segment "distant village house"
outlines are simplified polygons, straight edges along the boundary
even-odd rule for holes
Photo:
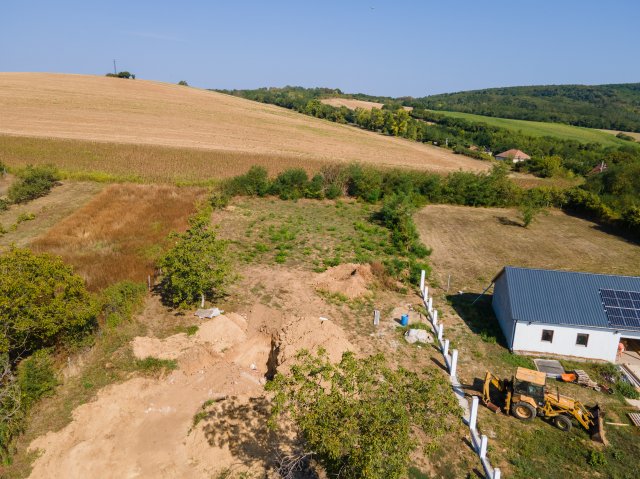
[[[509,161],[515,163],[521,162],[530,159],[531,157],[525,153],[520,150],[516,149],[511,149],[506,151],[495,156],[496,159],[502,161]]]

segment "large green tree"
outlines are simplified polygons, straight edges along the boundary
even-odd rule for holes
[[[26,249],[13,248],[0,256],[0,355],[6,354],[12,357],[54,345],[64,338],[78,334],[95,324],[97,309],[94,301],[86,289],[83,279],[74,273],[71,267],[63,263],[61,259],[47,254],[35,254]]]
[[[301,458],[313,455],[321,463],[330,476],[346,479],[391,479],[406,477],[410,454],[418,445],[418,435],[427,448],[459,422],[459,407],[445,377],[433,367],[419,374],[401,368],[394,370],[388,368],[382,354],[360,359],[348,352],[344,354],[339,364],[331,364],[325,351],[320,350],[316,356],[302,350],[288,375],[277,374],[273,380],[267,383],[267,389],[275,393],[271,426],[276,427],[279,417],[285,414],[294,421],[302,433],[305,450],[297,455]],[[286,457],[280,468],[299,465],[295,458]]]
[[[166,302],[176,307],[184,307],[196,303],[199,299],[220,297],[224,293],[224,288],[232,276],[227,254],[227,245],[225,241],[217,239],[216,232],[209,227],[211,208],[206,208],[190,218],[188,230],[182,234],[174,233],[170,236],[174,241],[174,245],[160,261],[163,277],[161,283],[162,296]]]

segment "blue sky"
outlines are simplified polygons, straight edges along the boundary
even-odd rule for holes
[[[640,2],[634,0],[600,1],[548,0],[532,1],[309,1],[197,1],[131,0],[127,1],[7,0],[0,5],[0,71],[38,71],[101,74],[111,71],[114,57],[120,70],[132,71],[140,78],[172,82],[187,80],[191,85],[208,88],[249,88],[291,85],[339,87],[344,91],[394,96],[431,94],[489,87],[535,84],[583,83],[587,84],[640,82]]]

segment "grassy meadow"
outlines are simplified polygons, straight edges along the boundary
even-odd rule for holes
[[[606,146],[621,146],[633,144],[634,143],[617,138],[612,134],[601,130],[574,126],[558,123],[532,121],[492,117],[460,112],[433,110],[436,113],[475,122],[481,122],[493,126],[522,132],[523,134],[535,137],[549,136],[567,140],[573,140],[584,143],[600,143]]]

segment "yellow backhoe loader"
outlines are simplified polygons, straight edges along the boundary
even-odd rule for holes
[[[502,411],[524,421],[531,420],[537,416],[548,418],[561,430],[568,431],[572,428],[572,417],[589,432],[593,440],[606,444],[603,426],[604,413],[598,405],[588,409],[580,402],[571,398],[546,390],[546,373],[519,367],[511,380],[503,380],[488,372],[485,377],[482,400],[489,409],[497,413]],[[492,396],[494,389],[497,393]]]

